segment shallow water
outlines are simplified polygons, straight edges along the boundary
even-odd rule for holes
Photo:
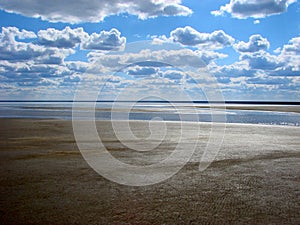
[[[178,121],[221,122],[234,123],[257,124],[279,125],[300,126],[300,113],[250,110],[232,110],[210,109],[208,104],[199,104],[179,103],[175,104],[159,103],[136,103],[132,106],[128,105],[128,103],[100,103],[98,102],[95,107],[95,119],[98,120],[122,119],[137,120],[150,120],[154,118],[159,118],[166,121]],[[72,103],[66,102],[10,102],[9,103],[5,102],[0,104],[0,118],[30,118],[53,119],[57,119],[72,120]],[[91,119],[87,106],[83,104],[79,109],[75,109],[78,115],[77,119]],[[114,114],[112,115],[111,111],[112,107]],[[131,110],[128,109],[130,106]]]

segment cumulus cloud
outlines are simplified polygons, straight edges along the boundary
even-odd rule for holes
[[[268,75],[271,76],[290,77],[300,77],[300,70],[298,69],[294,69],[291,67],[282,67],[272,71],[268,71]]]
[[[275,78],[266,76],[264,77],[255,77],[247,79],[247,83],[251,84],[255,84],[272,85],[289,85],[291,81],[290,79],[285,77],[283,78]]]
[[[247,54],[240,56],[241,60],[244,60],[248,61],[250,68],[254,69],[267,70],[274,70],[284,65],[284,63],[276,56],[270,54],[266,52],[261,52],[252,54]]]
[[[187,46],[205,46],[213,48],[223,48],[223,47],[232,45],[235,41],[234,38],[227,34],[222,30],[215,31],[211,33],[201,33],[189,26],[187,26],[183,28],[177,28],[170,33],[170,38],[175,42],[177,42]]]
[[[178,71],[174,70],[176,71],[170,70],[168,70],[163,73],[163,77],[173,80],[180,80],[184,78],[185,77],[185,73],[181,71]]]
[[[216,76],[218,80],[226,90],[226,86],[238,85],[249,90],[255,90],[274,91],[285,90],[286,92],[296,90],[299,85],[297,86],[294,81],[300,77],[300,68],[299,64],[300,60],[299,51],[299,38],[295,37],[290,40],[289,43],[276,50],[277,55],[273,55],[263,50],[252,52],[245,52],[240,56],[239,61],[232,63],[234,64],[221,66],[216,65],[213,69],[212,73]]]
[[[73,48],[77,46],[83,40],[87,38],[88,38],[88,34],[81,28],[72,29],[69,27],[67,27],[62,30],[57,30],[53,28],[49,28],[46,30],[40,30],[38,33],[38,44],[52,47],[65,48]]]
[[[283,47],[276,50],[277,55],[273,55],[265,51],[261,51],[252,53],[245,53],[240,56],[241,60],[247,60],[251,68],[255,69],[268,70],[269,74],[281,76],[300,76],[300,38],[298,37],[293,38],[286,44]]]
[[[73,74],[70,76],[68,76],[64,78],[63,83],[75,83],[80,82],[81,78],[82,77],[78,74]]]
[[[300,37],[297,37],[293,38],[286,44],[281,48],[276,49],[276,51],[275,52],[279,54],[278,57],[281,61],[285,63],[285,68],[290,68],[291,71],[300,71]]]
[[[134,67],[130,67],[130,69],[128,69],[128,74],[134,76],[142,76],[140,77],[146,76],[150,76],[157,73],[158,69],[156,68],[150,67],[146,67],[136,66]]]
[[[126,43],[126,39],[125,37],[121,37],[121,33],[116,29],[114,29],[114,28],[109,31],[102,31],[98,34],[94,33],[89,36],[87,40],[84,40],[81,46],[83,49],[92,50],[106,50],[104,51],[113,50],[118,50],[123,49]]]
[[[257,51],[267,50],[270,46],[270,45],[269,41],[265,38],[258,34],[254,35],[253,35],[249,38],[249,42],[246,43],[242,41],[235,45],[235,49],[240,52],[244,53],[248,52],[259,52]]]
[[[121,51],[104,54],[103,50],[121,49],[127,41],[118,30],[103,31],[89,35],[81,28],[72,29],[68,27],[61,30],[51,29],[43,30],[37,33],[12,27],[3,28],[0,34],[0,77],[2,89],[9,94],[18,93],[16,90],[32,92],[35,87],[40,95],[44,91],[51,90],[53,94],[65,92],[70,94],[78,82],[84,79],[90,82],[87,86],[95,87],[107,82],[107,92],[116,94],[118,89],[123,88],[131,82],[138,80],[144,82],[145,87],[150,89],[156,88],[160,85],[173,85],[186,84],[191,89],[195,83],[187,74],[172,69],[174,68],[188,70],[192,67],[200,70],[207,67],[212,74],[216,76],[223,90],[230,91],[236,91],[241,87],[246,90],[276,88],[284,89],[299,88],[300,66],[300,37],[293,38],[286,44],[277,49],[276,54],[271,54],[266,51],[270,45],[269,41],[260,35],[254,35],[250,37],[248,42],[241,42],[233,44],[234,40],[230,41],[222,41],[225,35],[204,34],[188,28],[181,28],[182,34],[177,33],[165,38],[161,45],[153,45],[147,48],[125,54]],[[218,66],[216,59],[228,57],[224,54],[204,48],[205,44],[224,46],[228,43],[241,53],[239,60],[230,65]],[[88,54],[88,62],[74,61],[65,60],[67,55],[74,53],[77,46],[90,50]],[[175,41],[175,37],[181,37],[181,44],[185,43],[187,35],[191,35],[189,46],[193,46],[197,48],[184,48],[171,50],[165,47],[170,45],[169,43],[164,46],[165,42]],[[107,72],[115,71],[126,66],[125,76],[113,74],[108,81]],[[207,77],[201,77],[200,72],[193,75],[198,83],[209,84]],[[129,64],[133,65],[126,68]]]
[[[0,61],[0,68],[4,69],[0,72],[4,77],[6,77],[10,79],[17,79],[13,81],[24,79],[32,79],[36,77],[60,77],[66,75],[70,75],[70,71],[65,65],[45,64],[36,64],[32,61],[28,62],[18,62]]]
[[[21,1],[17,0],[0,0],[0,8],[8,12],[18,13],[26,16],[38,18],[39,17],[45,20],[53,22],[81,23],[84,22],[98,22],[102,21],[108,16],[126,13],[137,16],[140,19],[144,19],[162,16],[186,16],[191,14],[192,10],[181,4],[181,0],[159,0],[161,1],[149,0],[105,0],[89,1],[88,3],[84,0],[79,0],[75,1],[71,0],[57,0],[38,2],[34,0]]]
[[[200,50],[196,51],[196,52],[206,65],[208,65],[218,59],[222,59],[227,57],[228,55],[221,53],[213,51],[203,51]]]
[[[92,50],[104,50],[102,51],[119,50],[125,47],[126,41],[126,37],[121,37],[121,33],[116,29],[114,28],[109,31],[101,31],[98,33],[93,33],[90,35],[84,31],[85,30],[81,27],[73,29],[67,26],[62,30],[58,30],[53,28],[49,28],[46,30],[40,30],[38,33],[38,39],[36,43],[47,47],[66,48],[64,49],[71,48],[76,48],[80,43],[81,49]]]
[[[0,60],[19,61],[34,60],[39,63],[52,64],[58,64],[62,63],[65,57],[70,54],[75,52],[72,50],[65,50],[61,51],[56,48],[45,48],[41,46],[36,45],[30,42],[24,42],[16,41],[16,37],[20,38],[18,39],[32,38],[37,36],[33,32],[22,30],[20,32],[18,28],[12,27],[7,28],[3,27],[0,36]]]
[[[17,88],[22,91],[26,91],[26,88],[30,88],[32,92],[34,87],[39,90],[43,87],[49,86],[57,88],[57,86],[65,82],[74,83],[76,77],[72,74],[84,72],[88,67],[87,62],[65,62],[65,58],[69,55],[74,53],[76,50],[66,47],[74,47],[67,44],[72,35],[67,35],[68,31],[72,34],[74,30],[67,28],[62,31],[53,30],[52,40],[48,38],[48,43],[40,43],[42,36],[45,40],[46,35],[42,31],[38,33],[38,37],[34,32],[19,29],[15,27],[3,27],[0,36],[0,75],[2,82],[11,83],[15,85],[15,94]],[[62,41],[64,34],[66,37],[64,41]],[[49,35],[49,30],[44,31]],[[81,29],[75,29],[75,31],[80,31]]]
[[[282,76],[280,75],[278,70],[263,70],[251,68],[245,61],[241,61],[235,63],[231,65],[219,67],[218,70],[213,73],[217,78],[219,84],[223,91],[223,94],[228,95],[227,91],[231,92],[239,92],[239,90],[243,90],[240,94],[246,94],[245,98],[246,97],[252,94],[256,93],[258,89],[261,91],[268,91],[268,95],[272,91],[276,91],[272,95],[277,91],[281,89],[291,90],[292,79],[296,77]]]
[[[94,50],[118,50],[124,47],[126,43],[126,38],[121,36],[121,34],[116,28],[109,31],[102,31],[98,34],[94,33],[90,35],[81,28],[72,29],[68,26],[62,30],[58,30],[51,28],[44,30],[40,30],[37,35],[33,32],[25,30],[20,30],[15,27],[2,27],[2,30],[0,34],[0,60],[12,62],[30,62],[33,64],[51,64],[56,65],[65,64],[65,58],[70,55],[76,53],[74,48],[81,44],[81,49]],[[26,38],[28,40],[21,41]],[[78,66],[81,63],[77,63]]]
[[[70,70],[75,71],[79,73],[83,73],[87,71],[90,65],[88,62],[76,61],[66,61],[65,63],[66,67]]]
[[[232,17],[242,19],[250,17],[257,18],[264,18],[264,17],[276,14],[280,14],[286,12],[289,5],[297,1],[298,0],[230,0],[230,2],[224,6],[221,6],[219,10],[213,11],[212,12],[213,15],[218,16],[223,15],[227,13],[231,14]]]
[[[19,30],[18,28],[14,27],[2,27],[2,33],[0,35],[1,38],[6,40],[9,41],[16,38],[14,37],[16,37],[20,39],[29,39],[36,38],[36,34],[33,32],[29,31],[22,29],[24,30]]]
[[[198,51],[194,51],[189,49],[169,50],[158,50],[152,51],[148,49],[144,49],[139,52],[135,53],[119,54],[106,55],[100,54],[96,52],[92,52],[88,54],[89,60],[94,63],[94,65],[100,66],[103,69],[119,69],[123,67],[133,63],[146,61],[159,62],[163,62],[176,67],[193,67],[198,68],[207,66],[207,65],[202,58],[202,55]],[[151,63],[152,67],[156,66],[160,67],[165,65],[161,64],[154,65]]]
[[[233,64],[221,66],[217,66],[212,72],[218,79],[222,78],[223,79],[230,77],[238,78],[239,77],[250,77],[254,76],[255,72],[252,68],[250,68],[248,63],[245,61],[240,61],[238,62],[234,62]]]
[[[284,45],[283,49],[283,53],[286,54],[300,54],[300,36],[298,37],[292,38],[287,45]]]

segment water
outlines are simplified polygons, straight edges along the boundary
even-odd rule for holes
[[[113,119],[147,120],[150,120],[157,117],[167,121],[190,121],[211,122],[213,119],[217,122],[222,122],[225,118],[227,123],[261,124],[293,126],[300,126],[300,113],[263,111],[249,110],[228,110],[224,111],[219,109],[212,110],[208,108],[202,108],[209,106],[206,104],[178,103],[173,103],[172,105],[165,103],[139,103],[135,104],[130,113],[126,112],[128,108],[128,103],[120,103],[116,104]],[[52,119],[57,119],[72,120],[72,102],[2,102],[0,105],[0,118],[29,118]],[[110,120],[112,117],[111,110],[113,103],[110,103],[97,103],[95,107],[95,120]],[[88,119],[87,113],[89,112],[86,108],[85,103],[75,112],[79,112],[81,117],[76,119]],[[211,116],[213,112],[214,117]]]

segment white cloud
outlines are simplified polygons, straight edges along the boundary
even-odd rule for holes
[[[134,86],[137,82],[142,81],[139,87],[151,89],[157,88],[162,90],[165,86],[171,89],[176,85],[187,85],[190,91],[195,85],[195,80],[199,83],[207,85],[211,83],[207,77],[201,77],[198,72],[197,68],[206,69],[216,76],[222,89],[227,93],[234,91],[238,93],[240,89],[247,90],[250,94],[255,90],[290,90],[299,88],[300,66],[300,37],[293,38],[286,44],[276,50],[277,54],[271,54],[266,51],[271,43],[260,35],[254,35],[250,37],[248,42],[241,42],[232,45],[241,53],[239,60],[230,65],[218,66],[216,59],[227,57],[227,55],[204,48],[206,44],[223,46],[227,41],[223,41],[225,35],[205,34],[195,31],[189,32],[192,36],[191,40],[197,43],[196,48],[185,48],[175,49],[169,49],[170,43],[164,44],[173,41],[173,37],[167,37],[158,45],[153,44],[146,47],[141,47],[140,51],[126,52],[112,52],[108,54],[100,50],[110,50],[125,46],[126,40],[118,30],[103,31],[89,35],[81,28],[72,29],[68,27],[62,30],[50,29],[40,31],[37,36],[33,32],[11,27],[2,29],[0,36],[0,78],[2,82],[0,92],[7,96],[7,92],[13,96],[24,92],[33,93],[41,96],[46,93],[71,95],[77,83],[83,79],[87,80],[86,87],[98,87],[106,82],[107,93],[113,94],[130,84]],[[66,56],[74,52],[79,45],[83,48],[93,49],[88,53],[89,62],[73,61],[65,61]],[[124,67],[128,69],[128,74],[133,76],[119,76],[115,74],[108,76],[106,72],[112,72]],[[197,71],[194,75],[180,72],[181,68],[185,72],[190,69]],[[164,62],[173,66],[169,67],[155,62]],[[197,77],[194,81],[189,76]],[[132,63],[130,68],[125,67]],[[187,28],[181,28],[183,32]],[[138,64],[135,62],[147,62]],[[189,36],[185,34],[181,37]]]
[[[166,70],[168,71],[163,72],[163,77],[168,79],[173,80],[179,81],[184,78],[185,78],[185,73],[181,71],[173,70],[175,71],[171,70]]]
[[[130,67],[128,70],[128,74],[134,76],[138,77],[142,77],[146,76],[147,77],[153,75],[157,73],[158,69],[153,67],[134,66],[135,67]]]
[[[298,69],[294,69],[291,67],[282,67],[272,71],[268,71],[268,75],[271,76],[290,77],[300,77],[300,70]]]
[[[159,67],[163,66],[158,62],[164,62],[169,64],[174,67],[181,68],[189,67],[200,68],[206,67],[213,63],[215,60],[225,58],[228,56],[224,54],[212,51],[206,51],[186,49],[172,50],[154,50],[144,49],[139,52],[123,54],[118,52],[115,54],[110,54],[108,55],[97,52],[90,52],[88,55],[89,61],[93,63],[95,72],[100,71],[98,70],[105,71],[117,70],[126,66],[130,64],[134,64],[137,62],[151,61],[151,64],[147,65],[142,65],[144,66]]]
[[[253,70],[259,70],[270,71],[275,70],[279,68],[284,66],[286,62],[281,61],[280,58],[274,55],[272,55],[266,52],[256,52],[258,53],[248,54],[244,54],[239,58],[243,61],[244,59],[248,64],[250,69]]]
[[[293,71],[300,71],[300,37],[295,37],[290,40],[288,44],[285,45],[281,48],[276,49],[276,53],[280,53],[279,54],[278,58],[283,62],[285,63],[285,68],[291,68],[288,70]]]
[[[69,75],[73,72],[64,65],[46,64],[35,64],[35,63],[31,61],[27,62],[16,62],[2,61],[4,60],[0,61],[0,68],[2,68],[0,74],[5,77],[13,81],[17,81],[21,79],[32,79],[44,77],[60,77],[64,76]]]
[[[149,36],[147,37],[152,39],[152,43],[156,45],[161,45],[165,43],[171,42],[171,40],[170,39],[165,36],[167,35],[160,35],[162,36],[155,35],[151,35],[153,36],[147,35]]]
[[[177,28],[170,33],[170,38],[175,42],[177,42],[187,46],[204,46],[208,48],[221,48],[232,45],[235,41],[234,38],[227,34],[222,30],[215,31],[211,33],[201,33],[189,26],[187,26],[183,28]]]
[[[66,84],[80,82],[81,78],[81,77],[80,75],[75,73],[76,74],[73,74],[70,76],[65,77],[63,81],[64,84]]]
[[[243,41],[238,43],[234,46],[237,51],[242,52],[256,52],[264,50],[267,50],[270,46],[270,45],[269,41],[265,38],[258,34],[254,35],[253,35],[249,38],[249,42],[247,43],[243,42]]]
[[[257,18],[264,18],[264,17],[276,14],[280,14],[286,12],[289,5],[297,1],[298,0],[230,0],[230,3],[226,4],[225,6],[221,6],[219,10],[213,11],[212,12],[213,15],[218,16],[226,14],[224,13],[229,13],[233,17],[237,18],[242,19],[250,17]]]
[[[113,69],[123,67],[133,63],[139,62],[148,61],[164,62],[176,67],[187,67],[189,66],[198,68],[199,67],[203,67],[207,65],[204,62],[198,52],[189,49],[171,50],[161,50],[151,51],[148,49],[144,49],[137,53],[118,54],[108,55],[104,55],[100,53],[94,52],[89,53],[88,56],[91,62],[98,66],[102,66],[103,69],[108,68]]]
[[[65,58],[69,55],[75,53],[75,49],[74,48],[80,44],[82,48],[90,50],[118,50],[124,47],[126,43],[126,38],[121,36],[120,32],[114,28],[110,31],[102,31],[98,34],[94,33],[91,35],[87,34],[82,28],[71,29],[69,26],[62,30],[58,30],[51,28],[44,30],[40,30],[37,35],[33,32],[19,29],[15,27],[2,27],[2,31],[0,34],[0,60],[4,61],[15,62],[13,63],[24,62],[30,64],[30,70],[34,71],[32,65],[41,65],[45,64],[60,65],[65,64]],[[22,41],[22,39],[33,39],[29,40]],[[82,65],[78,61],[77,65]],[[83,68],[84,71],[87,68]],[[47,72],[51,74],[51,71]],[[70,63],[68,63],[69,67]]]
[[[17,0],[0,0],[0,8],[8,12],[12,12],[22,14],[26,16],[38,18],[39,17],[45,20],[53,22],[82,23],[80,22],[96,22],[103,21],[107,17],[111,15],[116,15],[126,13],[138,16],[139,19],[145,19],[160,16],[186,16],[191,14],[193,12],[187,7],[182,5],[180,0],[138,0],[140,1],[132,0],[95,0],[87,2],[84,0],[57,0],[38,2],[34,0],[21,1]]]
[[[83,73],[87,71],[90,65],[88,62],[76,61],[66,61],[65,64],[69,70],[78,72],[79,73]]]
[[[245,61],[237,61],[239,62],[234,62],[233,64],[221,66],[217,66],[212,72],[216,77],[221,78],[233,78],[246,77],[250,77],[254,76],[255,72],[250,68],[248,63]]]
[[[33,32],[22,30],[20,32],[18,28],[12,27],[7,28],[3,27],[0,36],[0,60],[18,61],[22,61],[35,60],[36,63],[55,64],[59,64],[63,63],[64,58],[68,55],[74,53],[74,51],[70,49],[71,50],[60,50],[56,48],[46,48],[42,46],[36,45],[30,42],[24,42],[16,41],[16,37],[21,38],[19,39],[32,38],[36,36]]]
[[[77,46],[83,40],[88,38],[88,34],[81,28],[72,29],[69,27],[67,27],[62,30],[57,30],[53,28],[49,28],[46,30],[40,30],[38,33],[38,43],[41,45],[53,47],[64,48],[73,48]]]
[[[47,86],[52,85],[57,86],[61,83],[57,80],[46,78],[41,78],[40,82],[39,80],[39,85],[43,86]]]
[[[206,65],[208,65],[218,59],[220,59],[227,58],[228,56],[228,55],[221,53],[213,51],[204,51],[198,50],[196,51],[195,51],[203,61]]]
[[[92,50],[105,50],[103,51],[118,50],[123,49],[126,43],[126,39],[125,37],[121,37],[121,33],[116,29],[114,29],[114,28],[109,31],[101,31],[99,34],[95,33],[91,34],[88,38],[82,42],[81,46],[83,49]]]
[[[2,27],[2,34],[1,32],[0,36],[3,40],[4,37],[6,41],[8,41],[16,38],[17,36],[20,39],[25,39],[30,38],[28,39],[36,38],[36,34],[33,32],[25,30],[24,29],[20,31],[18,28],[14,27]]]
[[[233,91],[239,91],[241,88],[245,94],[245,89],[249,90],[249,94],[253,92],[255,97],[255,91],[265,92],[266,95],[270,96],[278,93],[282,91],[291,95],[291,99],[295,95],[298,88],[297,83],[300,73],[299,38],[295,37],[289,41],[289,43],[276,50],[277,55],[273,55],[263,50],[255,52],[249,52],[241,54],[240,60],[230,65],[221,66],[215,65],[212,72],[217,78],[224,90],[228,90],[227,87],[234,87]]]
[[[65,48],[65,49],[77,47],[80,43],[81,49],[92,50],[104,50],[102,51],[119,50],[125,47],[126,41],[126,37],[121,37],[121,33],[116,29],[114,28],[109,31],[101,31],[98,33],[93,33],[90,35],[84,31],[85,30],[81,27],[73,29],[67,26],[62,30],[57,30],[53,28],[49,28],[46,30],[40,30],[38,33],[38,39],[37,44],[42,45],[46,47],[50,47]]]
[[[285,45],[284,45],[283,49],[283,53],[286,54],[300,54],[300,36],[298,37],[292,38],[289,42],[289,44]]]

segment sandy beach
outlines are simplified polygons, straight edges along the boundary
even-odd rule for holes
[[[86,163],[77,147],[73,134],[72,121],[24,119],[0,119],[0,218],[1,224],[300,224],[300,127],[234,124],[228,124],[222,147],[214,162],[203,172],[198,171],[200,151],[194,155],[190,162],[172,178],[156,185],[141,187],[132,187],[120,185],[107,180],[98,174]],[[149,154],[144,158],[121,145],[113,134],[109,121],[98,121],[99,134],[112,155],[120,158],[125,162],[137,161],[143,164],[145,159],[153,159],[153,155]],[[201,124],[200,146],[205,147],[210,127],[208,124]],[[170,153],[174,144],[170,141],[162,145],[158,152],[162,155]],[[131,122],[138,128],[145,126],[145,122]],[[167,125],[175,132],[178,127],[174,122]],[[190,123],[191,129],[199,124]]]

